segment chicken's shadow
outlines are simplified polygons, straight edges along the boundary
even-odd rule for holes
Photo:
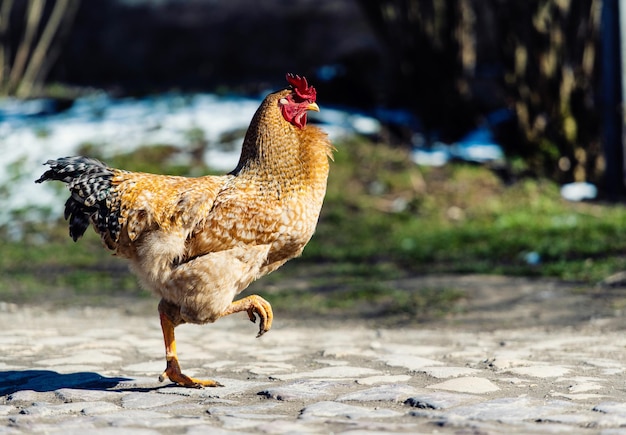
[[[63,374],[48,370],[12,370],[7,371],[0,371],[0,396],[12,394],[16,392],[30,390],[38,392],[49,392],[64,388],[92,390],[108,390],[117,387],[122,383],[126,381],[132,381],[132,379],[116,377],[106,377],[94,372],[80,372]]]

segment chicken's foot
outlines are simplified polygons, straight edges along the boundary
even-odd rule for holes
[[[250,320],[254,323],[256,322],[255,312],[259,317],[260,321],[259,326],[259,333],[257,334],[257,338],[261,336],[272,327],[273,313],[270,303],[258,295],[251,295],[242,299],[232,302],[230,306],[221,314],[221,317],[232,314],[236,312],[246,311]]]
[[[180,365],[177,356],[174,328],[182,322],[174,323],[166,311],[169,304],[162,302],[159,305],[159,311],[161,324],[165,345],[167,366],[165,370],[159,377],[159,381],[162,382],[167,378],[181,386],[193,388],[212,387],[220,387],[224,386],[215,380],[202,380],[190,377],[182,373]]]

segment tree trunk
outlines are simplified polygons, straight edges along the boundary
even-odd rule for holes
[[[8,35],[10,26],[10,16],[13,5],[13,0],[4,0],[0,8],[0,89],[3,87],[9,72],[10,59],[11,53]]]
[[[8,92],[11,93],[16,89],[21,80],[28,61],[37,32],[40,25],[46,0],[30,0],[28,8],[25,33],[17,50],[15,59],[10,73],[8,85]]]
[[[49,62],[53,61],[47,57],[54,39],[62,24],[66,21],[73,20],[78,6],[78,0],[57,0],[50,17],[33,52],[29,63],[23,76],[16,93],[18,97],[24,98],[32,95],[34,89],[42,83],[44,78],[44,68],[49,68]],[[55,48],[52,53],[58,54]],[[67,22],[64,24],[68,25],[71,23]]]

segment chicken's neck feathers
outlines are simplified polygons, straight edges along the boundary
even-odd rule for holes
[[[255,113],[245,137],[239,162],[236,168],[231,174],[238,178],[251,179],[270,185],[279,185],[282,190],[299,189],[303,187],[317,187],[317,182],[325,184],[328,171],[328,160],[331,156],[332,147],[325,133],[314,126],[307,125],[301,130],[285,120],[279,110],[276,101],[281,94],[274,94],[276,98],[267,98]]]

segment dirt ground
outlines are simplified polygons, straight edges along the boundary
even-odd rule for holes
[[[435,316],[425,319],[414,319],[408,323],[416,327],[461,329],[468,331],[490,331],[506,329],[535,327],[556,328],[568,327],[583,328],[590,325],[605,330],[615,330],[626,329],[626,287],[621,280],[612,284],[592,285],[584,283],[568,282],[555,279],[484,275],[423,275],[394,280],[384,283],[392,287],[409,291],[422,288],[441,289],[453,289],[463,294],[462,298],[454,303],[448,314],[442,317]],[[368,318],[367,314],[361,318],[353,318],[357,321],[364,321],[372,326],[402,326],[403,320],[384,318]],[[291,313],[282,313],[283,320],[296,323],[317,321],[306,316],[298,316]],[[273,295],[269,291],[266,295],[271,303]],[[351,318],[327,319],[345,321]]]
[[[417,287],[452,288],[462,291],[466,296],[458,302],[455,310],[444,318],[430,321],[429,326],[438,326],[461,327],[467,330],[490,330],[533,327],[583,327],[591,322],[596,326],[613,330],[626,328],[624,313],[626,306],[626,288],[622,285],[592,285],[550,279],[481,275],[472,275],[415,277],[396,281],[396,286],[408,289]]]

